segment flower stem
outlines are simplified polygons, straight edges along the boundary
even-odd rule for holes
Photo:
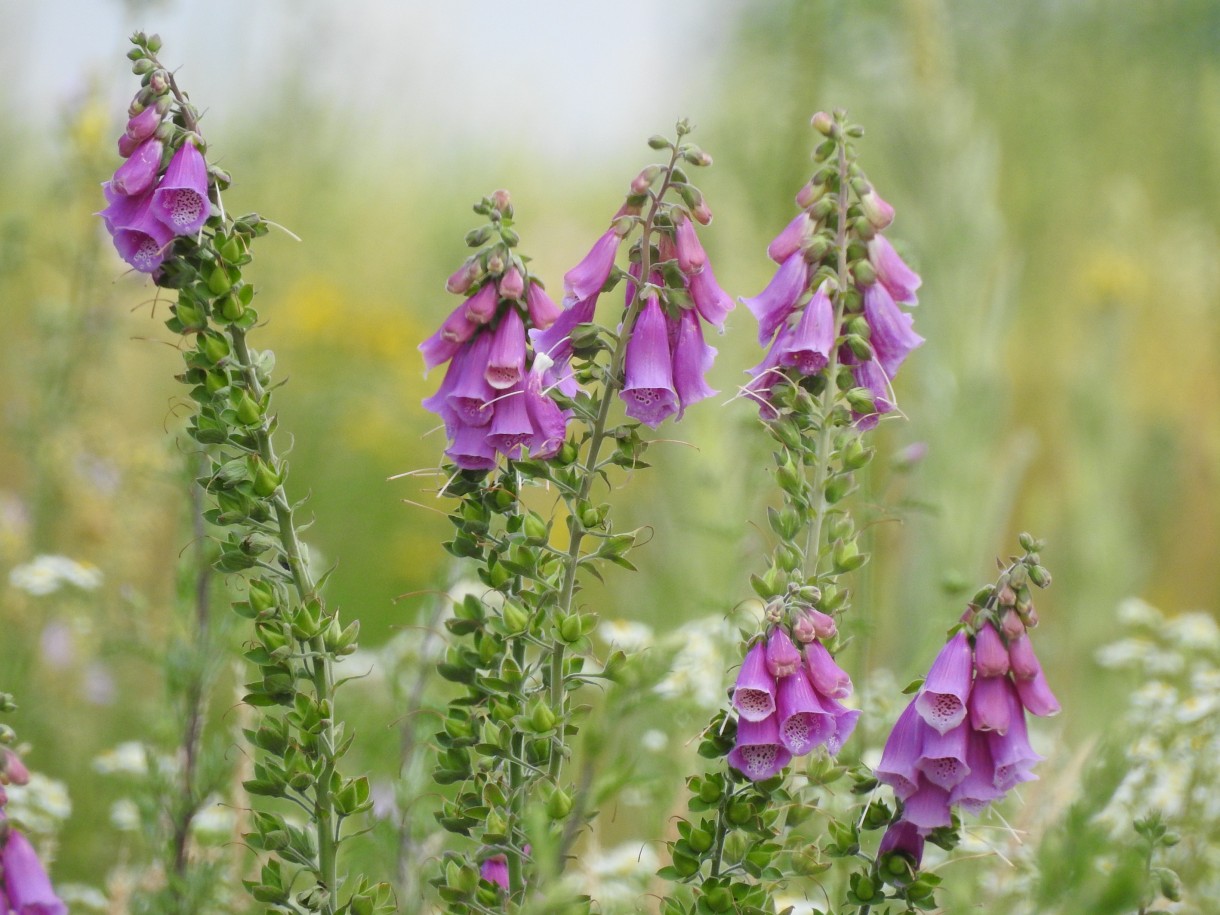
[[[300,643],[318,704],[325,709],[318,745],[324,765],[314,784],[313,811],[318,848],[317,876],[329,896],[319,911],[324,915],[333,915],[338,892],[337,857],[338,840],[331,786],[336,767],[334,713],[335,694],[331,655],[320,633]],[[271,498],[278,528],[279,538],[299,601],[304,605],[317,599],[316,586],[304,557],[294,518],[294,513],[283,486],[278,485]],[[236,325],[228,325],[228,334],[246,385],[252,397],[261,404],[265,393],[259,380],[246,340],[245,331]],[[265,414],[253,430],[260,457],[269,468],[278,473],[281,466],[271,438],[271,421]]]
[[[820,408],[821,430],[816,452],[813,484],[813,515],[806,544],[806,559],[813,577],[817,575],[822,555],[821,536],[829,506],[826,496],[826,486],[832,459],[833,425],[831,421],[838,389],[836,378],[839,366],[839,347],[837,342],[831,349],[825,371],[826,385],[821,395]],[[846,292],[849,282],[847,252],[847,214],[849,203],[849,177],[845,142],[841,140],[837,145],[839,180],[837,204],[837,223],[835,244],[837,257],[837,288],[833,297],[835,312],[834,325],[837,333],[842,323],[846,302]]]

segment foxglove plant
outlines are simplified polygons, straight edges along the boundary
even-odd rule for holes
[[[886,409],[888,390],[874,392],[862,372],[874,366],[888,379],[918,342],[905,315],[870,321],[867,303],[878,297],[879,280],[867,246],[892,219],[892,212],[883,220],[875,213],[877,197],[857,160],[854,142],[863,133],[840,113],[815,115],[813,125],[825,137],[815,151],[818,170],[796,198],[802,212],[771,242],[767,253],[780,267],[758,296],[741,300],[759,321],[758,340],[769,349],[742,392],[758,404],[764,427],[776,443],[775,476],[784,504],[767,512],[777,542],[765,572],[750,581],[764,603],[763,632],[750,639],[732,696],[731,713],[719,713],[705,732],[700,754],[725,759],[726,769],[690,779],[690,812],[709,815],[678,823],[680,838],[670,843],[672,864],[660,872],[680,885],[664,904],[667,915],[708,911],[768,911],[772,891],[801,857],[804,840],[790,831],[797,818],[782,811],[817,801],[818,782],[828,770],[822,761],[842,750],[860,714],[839,702],[851,695],[851,681],[832,656],[845,645],[837,623],[848,607],[849,593],[841,578],[866,562],[844,500],[855,487],[854,476],[873,456],[863,437]],[[852,821],[830,821],[831,854],[854,855],[856,826]],[[822,746],[826,752],[808,762],[809,783],[788,785],[783,776],[793,760]],[[892,357],[888,376],[880,358],[883,351]]]
[[[1038,623],[1029,585],[1048,587],[1051,576],[1040,563],[1041,542],[1022,533],[1023,556],[1012,559],[995,584],[980,589],[891,732],[875,772],[876,779],[890,786],[899,802],[880,845],[867,885],[880,892],[880,880],[895,885],[895,897],[914,902],[922,897],[922,888],[910,895],[919,875],[925,839],[949,848],[956,844],[958,823],[953,807],[977,815],[1017,785],[1033,779],[1032,766],[1043,758],[1029,745],[1025,713],[1046,717],[1061,710],[1033,652],[1027,631]]]
[[[675,142],[654,136],[649,145],[669,153],[668,162],[646,167],[632,183],[624,205],[584,258],[564,276],[562,309],[554,307],[515,253],[516,233],[506,224],[507,198],[490,198],[476,208],[490,223],[468,235],[468,244],[482,247],[449,280],[449,290],[470,295],[421,349],[430,366],[450,359],[449,375],[425,406],[440,413],[459,411],[472,390],[481,389],[461,426],[447,417],[451,440],[444,492],[459,498],[449,551],[475,561],[487,593],[463,599],[446,625],[454,639],[438,672],[464,689],[450,704],[440,733],[436,781],[455,787],[437,816],[443,827],[472,839],[467,855],[449,854],[435,883],[449,912],[495,911],[505,904],[560,905],[561,910],[588,911],[589,899],[553,900],[571,846],[592,815],[587,791],[565,774],[582,713],[571,697],[586,681],[615,678],[626,657],[616,651],[596,670],[585,670],[597,614],[578,605],[582,568],[601,577],[597,565],[608,563],[634,568],[626,557],[638,535],[615,530],[607,503],[594,504],[594,486],[614,468],[641,468],[646,444],[639,424],[655,427],[712,393],[702,378],[715,352],[703,341],[702,323],[720,320],[731,305],[712,277],[693,225],[709,223],[711,213],[681,165],[708,166],[711,157],[685,140],[690,125],[680,122]],[[517,384],[541,407],[551,416],[501,447],[495,419],[513,398],[489,396],[483,384],[507,393]],[[559,494],[565,511],[566,543],[552,543],[554,521],[532,508],[531,484],[546,484]],[[596,320],[600,297],[626,279],[622,313],[609,322]],[[499,347],[496,337],[507,324],[512,344]],[[614,405],[621,400],[626,420],[612,420]],[[615,264],[625,248],[627,269]],[[695,281],[702,285],[697,300],[690,289]]]
[[[295,510],[284,486],[288,467],[276,451],[269,392],[273,355],[251,349],[247,337],[259,318],[253,304],[255,289],[243,278],[254,240],[268,232],[268,224],[256,214],[232,218],[220,203],[229,176],[207,163],[198,114],[158,56],[160,38],[136,33],[128,55],[141,82],[119,152],[128,158],[105,188],[110,205],[101,214],[121,256],[161,287],[177,291],[167,327],[183,337],[184,381],[195,406],[187,431],[206,451],[211,463],[200,482],[211,504],[204,514],[220,544],[216,567],[245,590],[233,609],[252,624],[246,657],[257,671],[244,700],[262,716],[246,734],[256,750],[254,777],[243,783],[247,793],[294,805],[306,814],[308,826],[298,826],[277,809],[255,809],[247,844],[260,854],[260,874],[245,885],[255,900],[282,912],[392,912],[387,889],[361,877],[348,883],[339,862],[343,822],[370,808],[368,779],[342,775],[338,765],[352,741],[335,715],[335,665],[355,648],[358,624],[345,627],[321,599],[321,586],[301,544]]]

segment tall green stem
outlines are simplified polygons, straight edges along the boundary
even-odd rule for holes
[[[817,575],[822,555],[821,536],[829,506],[826,496],[826,483],[830,471],[833,430],[832,416],[838,391],[836,378],[839,366],[839,348],[837,344],[831,348],[825,373],[826,384],[820,398],[820,435],[817,447],[813,484],[813,515],[806,545],[806,563],[813,575]],[[847,214],[849,202],[849,181],[845,141],[840,141],[837,146],[839,179],[837,202],[836,254],[837,258],[837,288],[833,297],[835,317],[833,326],[838,330],[841,326],[846,304],[846,293],[849,283],[847,249]]]
[[[306,664],[318,702],[325,710],[319,742],[324,767],[314,783],[314,817],[318,847],[318,879],[328,892],[328,899],[321,910],[324,915],[333,915],[338,891],[337,860],[338,841],[331,785],[335,769],[334,685],[332,659],[320,633],[302,642]],[[273,494],[271,500],[275,512],[280,541],[299,601],[304,605],[317,598],[316,586],[304,557],[294,518],[294,511],[281,484]],[[235,325],[228,325],[228,333],[248,390],[256,402],[263,403],[264,393],[246,342],[245,331]],[[254,431],[260,457],[268,467],[278,474],[280,463],[272,442],[270,418],[264,415]]]

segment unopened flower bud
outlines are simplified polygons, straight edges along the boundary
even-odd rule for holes
[[[842,572],[852,571],[862,566],[867,559],[867,554],[861,553],[855,541],[838,542],[833,549],[832,557],[835,567]]]
[[[789,676],[795,673],[801,662],[801,655],[794,645],[786,630],[781,627],[775,627],[769,636],[766,649],[766,666],[770,674],[778,678]]]
[[[523,276],[514,264],[505,273],[499,283],[499,293],[502,298],[520,300],[525,290]]]
[[[1015,610],[1009,610],[1003,614],[1001,622],[1001,628],[1004,634],[1010,641],[1021,637],[1025,632],[1025,627]]]
[[[705,201],[699,200],[690,210],[692,218],[696,221],[705,226],[709,225],[713,218],[713,214]]]
[[[529,622],[529,614],[518,604],[511,601],[506,601],[501,611],[504,624],[509,633],[517,633],[525,630]]]
[[[572,808],[572,800],[561,788],[555,787],[546,802],[545,809],[548,816],[552,819],[559,820],[565,818],[570,812]]]
[[[869,286],[875,282],[877,277],[876,270],[868,260],[862,260],[855,262],[852,266],[852,272],[855,278],[860,285]]]
[[[819,111],[812,116],[811,121],[811,126],[820,133],[827,137],[831,136],[834,131],[835,124],[831,115],[824,111]]]
[[[871,189],[860,197],[860,204],[866,218],[877,230],[883,230],[892,224],[895,215],[894,208],[877,194],[875,190]]]
[[[652,135],[647,142],[649,147],[655,150],[658,150],[671,148],[671,144],[669,140],[660,135]]]
[[[531,704],[528,716],[528,724],[531,730],[537,734],[547,733],[555,727],[558,717],[542,699],[535,699]]]
[[[510,193],[504,189],[499,189],[494,191],[490,198],[493,207],[503,215],[511,218],[513,214],[513,208]]]
[[[487,272],[496,277],[504,273],[505,267],[504,259],[498,251],[487,258]]]
[[[661,166],[657,165],[650,165],[642,170],[632,181],[630,185],[631,190],[634,195],[642,195],[649,189],[661,171]]]
[[[466,292],[481,273],[481,266],[477,257],[471,256],[464,262],[462,266],[449,277],[446,283],[446,290],[455,294],[461,294]]]
[[[170,86],[168,73],[164,70],[159,69],[154,72],[150,78],[149,87],[156,95],[163,95],[169,90]]]
[[[3,754],[2,767],[0,771],[0,780],[7,784],[26,785],[29,781],[29,772],[18,755],[11,750],[6,749]]]

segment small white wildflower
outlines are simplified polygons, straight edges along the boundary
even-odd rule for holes
[[[1163,616],[1158,609],[1140,598],[1133,597],[1124,600],[1118,605],[1117,614],[1118,620],[1122,625],[1133,628],[1142,627],[1153,629],[1159,628],[1163,621]]]
[[[68,557],[45,554],[35,557],[29,562],[11,569],[8,580],[12,586],[33,596],[45,596],[56,592],[66,583],[84,590],[93,590],[100,586],[103,580],[101,571],[90,564],[78,562]]]
[[[1182,672],[1186,665],[1186,659],[1179,653],[1170,649],[1152,651],[1145,660],[1145,670],[1149,675],[1158,676],[1173,676]]]
[[[138,807],[132,800],[126,798],[115,801],[111,806],[110,813],[110,822],[118,831],[131,832],[138,830],[140,825],[140,816]]]
[[[108,911],[110,903],[104,893],[98,889],[84,884],[56,882],[55,891],[59,898],[75,912],[82,909],[99,912]]]
[[[646,624],[639,622],[619,619],[602,621],[598,627],[598,635],[605,642],[628,652],[641,650],[653,644],[655,636],[652,628]]]
[[[1169,638],[1182,648],[1193,651],[1215,651],[1220,648],[1220,629],[1212,615],[1200,612],[1191,612],[1179,615],[1168,622],[1164,630]]]
[[[147,747],[139,741],[127,741],[105,751],[94,759],[92,765],[94,771],[104,775],[119,774],[137,776],[142,776],[148,774],[147,755]]]
[[[28,784],[23,786],[11,785],[6,788],[9,800],[7,811],[10,817],[21,822],[33,832],[41,834],[52,834],[71,816],[72,806],[67,787],[64,783],[50,778],[38,772],[31,772]]]
[[[1220,707],[1220,696],[1212,694],[1203,696],[1199,695],[1189,695],[1179,703],[1174,712],[1174,718],[1181,724],[1193,724],[1215,713]]]
[[[1178,692],[1174,687],[1160,680],[1150,680],[1140,686],[1131,697],[1131,704],[1132,708],[1143,711],[1151,711],[1159,713],[1170,713],[1178,701]]]
[[[1096,651],[1095,659],[1100,666],[1111,669],[1134,667],[1145,662],[1150,655],[1157,650],[1155,643],[1148,639],[1140,637],[1131,637],[1104,646]]]
[[[662,731],[658,729],[648,729],[641,737],[640,742],[642,747],[651,752],[661,752],[668,746],[668,736]]]

